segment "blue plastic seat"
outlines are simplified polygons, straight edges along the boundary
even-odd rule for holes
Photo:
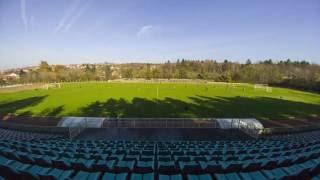
[[[167,150],[159,150],[158,153],[158,155],[166,156],[167,155],[171,155],[171,152]]]
[[[220,158],[216,160],[220,161],[218,160],[227,161],[237,161],[240,159],[236,156],[232,155],[225,155],[221,157],[223,158],[221,160]]]
[[[91,172],[79,171],[74,177],[73,179],[78,180],[78,179],[81,180],[98,180],[101,174],[100,172]]]
[[[249,172],[245,173],[241,172],[243,173],[239,173],[239,175],[242,179],[249,180],[257,180],[255,179],[264,180],[269,180],[259,171],[255,171],[253,172]]]
[[[202,169],[199,163],[195,162],[196,161],[192,161],[190,162],[179,162],[179,167],[182,172],[187,173],[198,173],[202,171]]]
[[[188,150],[190,151],[185,151],[185,155],[190,156],[197,156],[198,155],[197,151],[191,150],[192,151]]]
[[[33,157],[25,153],[21,153],[20,155],[19,153],[20,158],[19,161],[30,164],[34,164],[35,162],[36,161],[32,158]]]
[[[106,160],[109,155],[105,154],[94,154],[90,156],[90,159],[101,160]]]
[[[34,157],[34,159],[36,163],[37,164],[41,166],[53,166],[53,164],[51,158],[48,157],[48,156],[42,155],[44,156],[40,156]]]
[[[141,155],[139,159],[141,161],[154,161],[154,155]]]
[[[119,149],[114,150],[112,153],[112,154],[119,155],[125,155],[126,154],[126,150],[122,149],[119,148]]]
[[[205,150],[200,150],[198,153],[198,155],[202,155],[202,156],[206,155],[210,155],[210,152]]]
[[[115,160],[107,160],[109,161],[103,160],[98,160],[97,162],[92,164],[92,169],[94,169],[100,171],[107,171],[113,169],[115,162]]]
[[[188,174],[187,176],[188,180],[212,180],[212,178],[210,174],[202,174],[198,175],[194,174]]]
[[[75,158],[74,154],[69,152],[64,152],[60,154],[60,157],[71,158]]]
[[[276,159],[278,159],[278,162],[277,167],[282,167],[291,166],[289,165],[293,164],[292,159],[289,157],[281,157]]]
[[[248,172],[249,171],[257,171],[261,169],[261,164],[263,164],[259,161],[253,160],[248,160],[244,162],[241,163],[243,164],[242,167],[242,171]]]
[[[90,155],[89,154],[81,153],[77,153],[73,155],[75,156],[72,158],[79,159],[89,159],[90,157]]]
[[[21,176],[27,179],[39,179],[40,177],[40,175],[46,174],[52,169],[48,168],[45,168],[40,166],[34,165],[35,166],[25,165],[28,167],[24,168],[25,167],[19,168],[20,173],[21,171]]]
[[[112,154],[105,159],[107,160],[112,160],[119,161],[123,160],[124,156],[123,154],[119,155]]]
[[[310,179],[313,180],[320,180],[320,173],[319,175],[314,176]]]
[[[171,159],[172,159],[170,155],[160,155],[157,157],[158,161],[171,161]]]
[[[183,156],[184,154],[184,152],[180,150],[176,150],[178,151],[172,151],[172,153],[171,154],[175,156]]]
[[[158,171],[162,173],[169,173],[176,172],[177,170],[176,166],[174,161],[158,161]]]
[[[308,168],[309,173],[312,174],[320,174],[320,160],[316,159],[312,159],[314,160],[305,161],[307,162],[301,164],[299,165],[306,167],[304,168]]]
[[[269,170],[263,170],[261,171],[266,178],[269,179],[282,179],[287,177],[288,175],[287,173],[280,168],[275,168],[277,169]]]
[[[81,159],[78,159],[74,161],[71,163],[73,167],[73,169],[80,170],[91,170],[92,168],[92,166],[94,162],[94,160],[90,160],[79,158]]]
[[[21,176],[20,170],[26,169],[27,168],[31,166],[32,165],[27,165],[14,160],[10,160],[5,163],[7,164],[0,164],[0,175],[5,177],[7,179],[16,179],[20,176]],[[23,169],[22,168],[23,166]]]
[[[204,171],[210,173],[222,173],[223,169],[221,165],[222,164],[219,164],[214,161],[202,162],[203,161],[199,162],[199,163],[201,167],[203,172]]]
[[[4,157],[0,156],[0,165],[5,165],[10,162],[12,161]]]
[[[118,163],[114,165],[114,169],[113,170],[117,172],[129,172],[133,171],[134,167],[136,161],[119,161]]]
[[[218,174],[214,174],[215,179],[218,180],[241,180],[241,177],[236,173],[220,174],[216,173]]]
[[[137,161],[139,159],[139,155],[127,155],[122,159],[125,161]]]
[[[128,176],[128,174],[126,173],[110,173],[108,172],[104,174],[101,179],[104,180],[127,180]]]
[[[140,151],[136,150],[130,150],[128,153],[128,155],[140,155]]]
[[[304,166],[302,166],[298,164],[294,165],[288,167],[284,167],[282,168],[284,171],[285,172],[291,177],[302,177],[306,175],[307,173],[308,175],[308,170],[310,169]]]
[[[227,162],[220,161],[219,164],[221,164],[224,172],[227,173],[235,172],[239,172],[242,168],[242,166],[241,162],[237,161],[233,161]]]
[[[132,175],[131,173],[131,177],[130,180],[152,180],[156,179],[153,177],[155,176],[154,173],[147,173],[143,174],[133,173]]]
[[[190,157],[192,161],[198,161],[196,162],[203,161],[207,161],[206,157],[204,156],[192,156]]]
[[[141,153],[141,155],[154,155],[155,154],[154,150],[143,150]]]
[[[183,179],[181,175],[179,174],[169,175],[159,174],[159,180],[182,180]]]
[[[68,158],[61,158],[57,159],[53,159],[52,162],[55,167],[66,170],[67,169],[71,169],[72,167],[71,163],[72,161],[72,160]]]
[[[41,179],[67,179],[71,177],[74,173],[74,171],[72,170],[64,170],[53,168],[55,169],[51,169],[49,172],[43,173],[42,173],[39,175]]]
[[[181,162],[179,161],[186,162],[190,162],[191,160],[192,159],[188,156],[182,155],[184,156],[176,156],[175,154],[174,158],[176,162]]]
[[[134,169],[135,172],[144,173],[149,173],[154,171],[154,166],[155,162],[153,161],[138,161]]]
[[[266,169],[268,170],[276,168],[278,164],[278,161],[277,160],[273,158],[274,159],[261,159],[260,161],[262,162],[261,167],[262,169]]]

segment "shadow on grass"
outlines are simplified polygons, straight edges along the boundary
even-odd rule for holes
[[[316,105],[279,99],[264,97],[253,98],[241,97],[217,97],[195,96],[189,98],[191,102],[187,102],[171,98],[166,98],[162,100],[156,99],[134,98],[131,102],[121,98],[119,99],[109,99],[105,101],[97,101],[85,107],[81,108],[74,114],[80,116],[118,117],[214,117],[237,118],[235,117],[244,118],[251,118],[253,117],[262,119],[287,118],[291,116],[296,117],[306,117],[312,114],[319,114],[320,110],[320,106]]]
[[[32,107],[37,105],[43,101],[47,96],[34,96],[36,97],[31,97],[14,101],[9,102],[0,104],[0,115],[14,114],[18,112],[18,110],[20,110],[28,107]],[[31,115],[31,113],[30,111],[27,111],[19,113],[19,115]]]
[[[64,111],[64,106],[58,106],[54,108],[48,108],[44,110],[40,113],[39,114],[35,114],[31,111],[25,110],[27,111],[23,111],[22,109],[27,108],[31,108],[37,105],[43,101],[47,96],[35,96],[37,97],[32,97],[15,101],[14,101],[7,103],[0,104],[0,121],[2,120],[13,123],[24,124],[35,125],[52,126],[56,126],[60,119],[59,118],[60,113]],[[10,114],[15,116],[5,116]],[[38,117],[39,116],[46,116],[44,117]],[[33,117],[34,115],[37,116],[37,117]]]
[[[42,116],[59,116],[64,110],[64,105],[60,105],[62,106],[58,106],[54,108],[47,108],[43,110],[40,114]]]
[[[23,116],[23,117],[27,116],[31,116],[35,115],[33,112],[29,111],[21,111],[21,109],[33,107],[37,105],[43,101],[47,96],[38,96],[34,97],[31,97],[14,101],[13,101],[6,103],[0,104],[0,115],[4,116],[10,114],[14,114],[17,116]],[[59,116],[64,110],[64,105],[63,105],[52,108],[47,108],[42,111],[38,114],[35,114],[38,116]]]
[[[97,101],[79,109],[75,112],[67,115],[78,116],[107,117],[206,117],[237,118],[235,117],[244,118],[275,119],[288,119],[288,117],[307,117],[313,114],[319,115],[320,109],[319,105],[310,104],[266,97],[251,98],[243,97],[219,97],[197,96],[190,97],[188,102],[173,98],[157,99],[133,98],[133,101],[128,101],[122,98],[118,99],[107,99],[104,101]],[[21,116],[30,116],[34,115],[47,116],[61,116],[64,112],[65,108],[63,105],[46,109],[36,115],[29,111],[21,111],[22,109],[36,106],[44,100],[47,96],[37,96],[0,104],[0,115],[14,114],[18,113]]]

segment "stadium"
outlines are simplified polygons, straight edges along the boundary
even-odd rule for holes
[[[319,35],[320,0],[270,0],[266,1],[252,0],[205,0],[199,1],[183,0],[25,0],[0,0],[0,180],[187,180],[320,180],[320,67]]]
[[[218,83],[206,81],[178,80],[139,80],[119,80],[104,82],[88,82],[27,85],[21,91],[19,87],[3,87],[1,95],[1,129],[1,156],[0,175],[7,179],[151,179],[305,179],[316,178],[320,172],[320,160],[319,141],[320,133],[317,114],[320,112],[319,95],[300,91],[274,87],[236,83]],[[249,106],[250,111],[240,106]],[[274,102],[260,99],[274,99]],[[299,112],[289,110],[299,108]],[[216,98],[221,100],[230,102],[215,101]],[[283,105],[283,101],[292,102]],[[275,109],[278,105],[284,109]],[[213,103],[212,107],[205,105]],[[223,107],[220,112],[219,105]]]

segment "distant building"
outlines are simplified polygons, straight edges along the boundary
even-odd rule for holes
[[[20,76],[18,74],[14,73],[12,73],[4,75],[2,79],[0,79],[1,80],[5,82],[14,82],[18,80],[19,80]]]
[[[17,74],[15,73],[11,73],[7,75],[6,76],[7,79],[16,80],[20,78],[21,77]]]
[[[29,69],[22,69],[22,72],[27,73],[31,72],[30,71]]]

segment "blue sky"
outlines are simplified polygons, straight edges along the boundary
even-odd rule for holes
[[[173,60],[178,58],[197,59],[204,59],[208,58],[220,60],[227,59],[243,62],[248,58],[255,60],[270,58],[275,59],[303,59],[320,64],[320,0],[314,0],[194,0],[46,0],[0,0],[0,68],[5,68],[38,64],[40,60],[46,60],[52,64],[108,62],[162,62],[168,59]]]

